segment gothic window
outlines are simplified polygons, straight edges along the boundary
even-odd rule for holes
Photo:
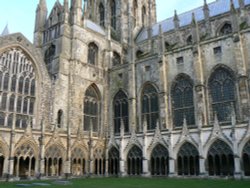
[[[144,5],[142,8],[142,25],[145,26],[146,24],[146,17],[147,19],[146,14],[146,8]]]
[[[4,111],[6,110],[7,104],[7,93],[3,93],[2,95],[1,102],[1,110]]]
[[[120,162],[119,151],[114,147],[112,147],[109,151],[109,161],[108,170],[110,175],[118,175],[119,173],[119,160]]]
[[[97,133],[99,126],[98,127],[99,122],[99,106],[100,104],[99,97],[96,90],[94,86],[90,86],[87,90],[85,94],[84,103],[84,131],[88,131],[92,130]]]
[[[111,0],[111,6],[110,4],[111,12],[111,26],[115,31],[116,29],[116,13],[117,9],[116,11],[117,6],[116,5],[116,1],[115,0]]]
[[[137,23],[137,17],[138,5],[137,0],[134,0],[133,5],[133,9],[134,23],[134,27],[136,27]]]
[[[124,92],[120,91],[116,94],[116,95],[113,102],[114,114],[114,132],[115,134],[119,134],[120,133],[121,123],[123,120],[124,128],[124,132],[129,132],[129,119],[128,102],[128,98]]]
[[[104,5],[101,3],[100,2],[99,9],[100,23],[100,24],[103,28],[105,25],[105,12]]]
[[[92,65],[97,65],[98,63],[98,48],[96,44],[94,43],[90,43],[88,47],[88,63]]]
[[[188,78],[184,76],[179,76],[173,85],[171,93],[173,106],[173,122],[176,128],[177,127],[182,127],[184,118],[186,118],[187,122],[187,125],[194,125],[195,123],[194,107],[193,94],[193,85],[192,81]]]
[[[8,127],[12,127],[13,121],[13,114],[9,114],[8,117],[8,119],[7,123]]]
[[[177,165],[178,167],[178,175],[199,175],[199,153],[196,147],[189,143],[184,143],[186,144],[183,144],[178,153]]]
[[[22,77],[19,78],[18,89],[18,91],[21,95],[23,92],[23,90],[24,78]]]
[[[29,78],[27,78],[25,79],[24,92],[25,94],[29,94],[29,85],[30,83]]]
[[[46,64],[48,70],[51,71],[52,69],[52,64],[56,51],[56,46],[52,44],[46,51],[45,53],[45,57],[44,60]]]
[[[211,145],[207,155],[208,165],[208,169],[209,175],[214,176],[222,176],[220,175],[227,176],[232,176],[234,173],[234,154],[232,150],[224,141],[218,140]]]
[[[2,84],[3,78],[3,74],[4,73],[0,72],[0,90],[2,90]]]
[[[57,116],[57,124],[58,128],[61,128],[63,124],[63,111],[61,110],[59,110]]]
[[[229,23],[225,23],[222,27],[219,32],[220,37],[221,36],[229,34],[233,32],[232,29],[232,25]]]
[[[193,38],[191,34],[187,39],[187,41],[186,39],[187,45],[192,45],[193,41]]]
[[[33,96],[35,95],[35,80],[34,78],[31,82],[31,93],[30,91],[32,97]]]
[[[119,54],[115,52],[113,52],[113,59],[112,57],[113,66],[121,65],[121,58]]]
[[[8,91],[9,87],[9,75],[7,72],[4,77],[4,86],[3,84],[4,88],[3,89],[7,91]]]
[[[11,86],[11,90],[12,92],[16,92],[16,78],[17,80],[16,76],[14,76],[12,77]]]
[[[243,161],[244,173],[245,176],[250,176],[250,141],[248,141],[243,150],[242,157]]]
[[[164,176],[168,175],[169,171],[168,163],[169,159],[169,154],[167,149],[163,146],[159,144],[153,149],[151,156],[151,175],[158,176]]]
[[[4,126],[5,120],[5,114],[2,112],[0,112],[0,126]]]
[[[1,93],[0,98],[0,113],[4,113],[6,118],[6,122],[5,126],[11,127],[13,124],[17,128],[25,128],[27,124],[27,120],[34,117],[33,111],[35,103],[35,74],[32,62],[21,49],[13,48],[5,52],[0,55],[0,66],[4,66],[6,70],[3,79],[2,86],[5,91]],[[8,59],[8,63],[6,63],[6,59]]]
[[[148,130],[154,130],[158,121],[159,123],[159,107],[158,98],[158,94],[156,90],[151,84],[147,84],[144,88],[142,93],[141,106],[142,116],[142,120],[143,122],[146,121]]]
[[[130,150],[127,156],[127,171],[128,175],[141,175],[142,171],[142,161],[143,159],[142,154],[142,150],[137,146],[133,146]]]
[[[11,95],[9,101],[9,111],[12,112],[14,111],[15,99],[15,95]]]
[[[229,71],[224,68],[220,67],[221,68],[216,69],[209,79],[209,87],[210,93],[212,100],[212,107],[213,113],[216,113],[219,121],[222,122],[227,122],[231,120],[231,115],[232,113],[235,109],[236,98],[235,89],[235,81],[233,76]]]

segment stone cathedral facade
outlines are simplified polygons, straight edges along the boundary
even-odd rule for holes
[[[217,0],[208,4],[205,0],[203,6],[182,14],[175,12],[174,16],[158,23],[156,21],[156,0],[79,0],[64,0],[63,5],[57,0],[52,10],[48,12],[45,0],[40,0],[37,8],[33,43],[29,42],[21,33],[0,35],[0,177],[4,179],[100,176],[140,176],[149,177],[158,176],[175,177],[179,176],[224,177],[246,178],[250,176],[250,22],[250,0]]]

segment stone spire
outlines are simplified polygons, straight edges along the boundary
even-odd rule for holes
[[[210,12],[209,7],[206,0],[204,0],[204,4],[203,9],[205,20],[208,20],[210,16]]]
[[[174,20],[175,29],[178,29],[180,26],[179,21],[180,23],[178,15],[176,10],[175,9],[174,15],[173,22]]]
[[[4,36],[9,35],[9,30],[8,25],[7,23],[1,34],[1,36]]]

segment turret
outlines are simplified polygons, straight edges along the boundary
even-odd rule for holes
[[[40,0],[38,5],[37,8],[36,13],[36,17],[34,33],[34,43],[36,47],[41,47],[42,43],[43,35],[43,33],[45,26],[47,15],[47,9],[46,0]]]
[[[74,24],[80,26],[82,25],[82,17],[83,13],[82,6],[82,0],[71,0],[71,8],[70,12],[71,16],[71,24]]]

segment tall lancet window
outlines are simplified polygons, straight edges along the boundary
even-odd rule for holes
[[[100,112],[99,111],[100,107],[100,102],[98,93],[96,87],[95,88],[92,84],[86,91],[84,99],[84,131],[87,131],[92,130],[95,132],[97,132],[99,127],[98,124],[99,120],[99,116]]]
[[[105,27],[105,12],[104,5],[101,3],[100,2],[99,9],[99,14],[100,26]]]
[[[88,47],[88,63],[93,65],[97,65],[98,57],[98,48],[96,44],[94,43],[90,43]]]
[[[151,84],[147,84],[144,88],[142,93],[142,97],[141,101],[142,105],[141,107],[142,113],[142,120],[143,122],[146,121],[148,130],[154,130],[158,120],[159,122],[159,109],[158,94],[156,89]]]
[[[236,92],[235,94],[236,89],[235,84],[235,80],[233,75],[231,72],[224,68],[221,67],[216,69],[216,70],[211,76],[209,80],[209,85],[210,95],[212,99],[212,107],[213,113],[216,113],[219,121],[222,122],[227,122],[231,120],[231,116],[235,107],[236,99]]]
[[[116,11],[117,6],[116,5],[116,1],[115,0],[111,0],[110,8],[111,10],[111,26],[115,31],[116,29],[116,15],[117,9]]]

